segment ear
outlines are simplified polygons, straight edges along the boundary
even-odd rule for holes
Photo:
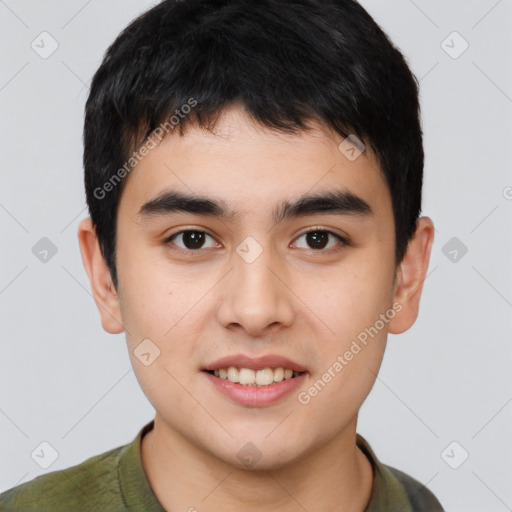
[[[110,272],[101,252],[98,239],[90,217],[80,221],[78,232],[78,239],[83,263],[90,282],[94,299],[100,313],[102,325],[104,330],[112,334],[118,334],[124,331],[118,295],[112,281]]]
[[[389,322],[389,332],[393,334],[399,334],[409,329],[417,319],[421,294],[429,263],[434,236],[434,226],[430,218],[422,217],[417,221],[415,234],[409,243],[404,257],[397,270],[393,303],[398,302],[402,307],[399,313]]]

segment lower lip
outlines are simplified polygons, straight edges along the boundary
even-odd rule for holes
[[[304,383],[307,373],[305,372],[298,376],[293,378],[284,380],[267,386],[259,386],[243,385],[229,381],[230,380],[220,378],[205,371],[203,372],[217,390],[238,404],[251,407],[261,407],[273,404],[283,399],[290,394]]]

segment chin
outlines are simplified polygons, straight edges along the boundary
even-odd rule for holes
[[[273,471],[286,468],[295,464],[306,455],[306,444],[305,440],[297,439],[296,442],[286,436],[285,430],[282,436],[277,436],[273,439],[268,438],[266,433],[262,435],[262,429],[253,435],[249,435],[242,438],[237,435],[237,441],[230,443],[230,447],[228,451],[223,446],[222,453],[215,455],[227,464],[238,469],[246,470],[255,472],[262,471]]]
[[[292,454],[282,455],[277,455],[274,453],[266,455],[260,452],[255,451],[253,447],[237,457],[229,457],[228,459],[224,459],[224,462],[230,466],[238,469],[255,473],[281,470],[296,464],[297,457],[293,456]]]

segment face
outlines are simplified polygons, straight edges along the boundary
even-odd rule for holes
[[[288,135],[257,126],[241,111],[235,108],[225,111],[213,134],[188,125],[185,136],[171,135],[150,152],[129,175],[119,206],[117,236],[118,305],[132,363],[140,385],[165,426],[192,446],[234,466],[243,466],[246,454],[259,458],[258,468],[277,468],[296,462],[355,426],[358,410],[372,387],[384,353],[387,334],[402,306],[396,302],[394,225],[390,193],[372,153],[368,149],[354,161],[337,149],[342,139],[319,124],[299,135]],[[168,193],[195,196],[217,203],[186,204],[164,194]],[[238,379],[248,383],[255,378],[258,385],[232,383]],[[322,203],[307,200],[330,194]]]

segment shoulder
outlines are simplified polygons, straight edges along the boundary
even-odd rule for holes
[[[435,495],[423,484],[411,476],[391,466],[382,463],[377,457],[370,445],[361,435],[357,434],[356,439],[357,445],[367,457],[372,466],[374,477],[373,488],[369,504],[365,512],[377,512],[401,510],[405,512],[445,512]]]
[[[124,510],[121,495],[117,470],[120,452],[126,447],[121,446],[104,453],[94,456],[75,466],[41,475],[28,482],[19,485],[0,494],[0,510],[7,512],[61,512],[73,510],[74,512],[87,511],[107,511],[111,512]]]
[[[417,512],[445,512],[435,495],[423,484],[409,475],[393,467],[387,465],[383,465],[399,482],[407,496],[412,511]]]

